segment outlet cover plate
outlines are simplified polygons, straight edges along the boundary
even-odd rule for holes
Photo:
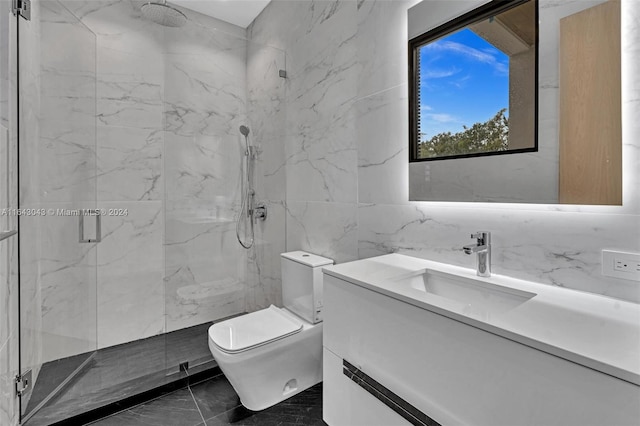
[[[630,280],[640,281],[640,253],[634,253],[609,250],[602,250],[602,275]],[[626,265],[622,271],[620,267],[616,268],[616,263]]]

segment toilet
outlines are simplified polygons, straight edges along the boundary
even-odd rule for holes
[[[283,309],[274,306],[214,324],[208,330],[209,347],[214,358],[240,398],[243,405],[250,410],[257,411],[266,409],[322,381],[322,267],[333,264],[333,260],[301,251],[295,251],[281,254]]]

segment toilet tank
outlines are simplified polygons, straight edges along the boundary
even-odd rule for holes
[[[281,254],[282,290],[283,303],[285,308],[313,324],[322,321],[322,282],[323,278],[322,267],[333,264],[333,260],[302,251],[295,251]]]

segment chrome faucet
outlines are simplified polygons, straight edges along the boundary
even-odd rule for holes
[[[470,255],[476,252],[477,275],[483,277],[491,277],[491,233],[486,231],[480,231],[474,234],[471,234],[471,238],[477,240],[477,244],[467,245],[463,247],[465,254]]]

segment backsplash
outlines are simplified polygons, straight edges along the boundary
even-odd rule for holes
[[[640,286],[637,282],[601,276],[601,249],[640,251],[640,138],[640,124],[634,117],[640,116],[640,47],[630,42],[640,36],[640,8],[634,1],[623,2],[623,126],[624,190],[623,207],[417,202],[408,202],[406,10],[417,1],[323,1],[295,2],[274,0],[248,29],[250,39],[285,49],[288,67],[286,156],[287,186],[287,250],[305,249],[343,262],[393,252],[399,252],[472,268],[475,260],[461,251],[472,231],[487,230],[493,233],[493,273],[640,302]]]

